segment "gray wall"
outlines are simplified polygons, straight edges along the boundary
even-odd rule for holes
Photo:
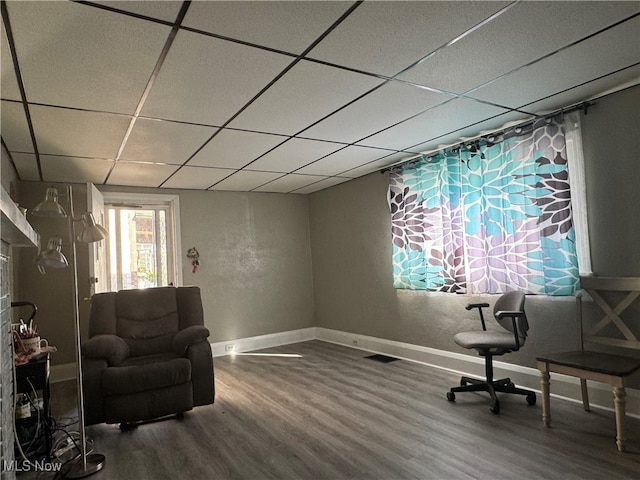
[[[201,286],[207,327],[211,330],[210,342],[217,342],[314,326],[314,310],[308,218],[308,200],[306,196],[259,193],[211,192],[101,187],[102,190],[171,194],[178,194],[180,198],[181,234],[182,251],[179,255],[183,265],[183,284]],[[29,280],[23,287],[22,297],[38,304],[41,334],[59,349],[53,358],[54,364],[73,362],[71,269],[48,270],[46,275],[40,275],[31,261],[36,252],[33,248],[20,264],[20,277]],[[45,243],[49,236],[57,233],[68,239],[65,221],[28,216]],[[22,182],[22,203],[31,208],[43,199],[47,184]],[[88,251],[85,245],[78,244],[80,299],[88,296]],[[86,186],[77,184],[73,189],[77,215],[86,209]],[[199,250],[201,264],[196,273],[191,273],[191,263],[186,257],[186,250],[193,245]],[[89,302],[81,302],[81,314],[85,331]]]
[[[310,195],[310,219],[317,326],[457,352],[473,354],[457,347],[451,339],[456,332],[478,326],[477,319],[462,308],[470,301],[495,302],[495,297],[444,294],[395,290],[392,285],[390,217],[386,200],[388,175],[376,173]],[[637,240],[640,230],[637,207],[640,203],[640,182],[638,176],[638,137],[639,87],[599,100],[583,119],[585,140],[584,148],[588,189],[587,193],[594,269],[597,274],[613,276],[640,276],[640,260]],[[573,298],[527,297],[527,310],[532,330],[525,349],[509,356],[505,361],[535,367],[535,356],[541,353],[575,348],[577,340],[575,333],[575,304]]]
[[[494,298],[394,290],[392,286],[390,220],[386,199],[387,176],[376,173],[306,196],[254,193],[212,192],[99,187],[103,190],[176,194],[180,195],[183,274],[184,283],[202,287],[206,321],[215,342],[316,326],[463,353],[451,340],[455,332],[477,327],[477,320],[462,308],[469,300],[494,302]],[[640,203],[638,168],[639,87],[599,100],[583,119],[587,185],[594,271],[600,275],[640,276],[640,256],[637,244],[640,217],[635,210]],[[44,276],[38,274],[31,260],[36,249],[27,249],[18,265],[22,299],[34,301],[39,307],[40,332],[59,348],[54,364],[73,362],[71,291],[71,270],[51,270]],[[576,347],[573,299],[562,298],[528,297],[527,310],[532,327],[526,348],[504,360],[533,367],[536,354]],[[20,182],[20,202],[30,208],[42,200],[47,184]],[[54,220],[29,218],[44,241],[55,232],[66,236],[66,226]],[[87,248],[79,246],[80,298],[88,296]],[[192,275],[185,251],[194,245],[201,253],[201,267]],[[85,208],[86,188],[80,184],[75,191],[78,212]],[[82,301],[81,315],[85,320],[88,304]]]

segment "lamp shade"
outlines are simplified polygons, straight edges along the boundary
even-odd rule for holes
[[[31,212],[33,215],[47,217],[62,218],[67,217],[67,214],[63,207],[58,203],[58,193],[57,189],[53,187],[49,187],[46,191],[45,200],[39,203]]]
[[[88,243],[96,242],[104,239],[109,235],[106,229],[96,223],[93,214],[89,212],[85,212],[82,216],[83,229],[77,237],[77,240],[81,242]]]
[[[46,250],[42,251],[35,257],[34,262],[42,267],[53,268],[65,268],[69,266],[67,259],[61,251],[62,245],[62,239],[59,237],[51,237],[48,241]]]

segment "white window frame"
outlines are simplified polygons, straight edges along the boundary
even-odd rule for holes
[[[152,209],[159,206],[164,206],[168,207],[167,223],[167,240],[172,242],[174,252],[173,265],[169,267],[173,270],[175,279],[175,286],[183,286],[181,246],[180,216],[179,195],[161,194],[148,194],[128,192],[108,192],[102,191],[106,211],[107,206],[116,206],[121,207],[132,206]]]

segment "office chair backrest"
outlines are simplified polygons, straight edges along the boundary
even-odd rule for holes
[[[504,311],[524,312],[525,294],[520,291],[512,291],[504,294],[497,300],[494,306],[494,316],[497,312]],[[516,321],[520,346],[524,345],[529,327],[526,316],[516,318]],[[506,316],[502,318],[496,318],[496,321],[504,328],[513,333],[513,326],[512,317]]]

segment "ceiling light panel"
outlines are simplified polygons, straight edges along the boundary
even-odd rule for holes
[[[166,121],[152,120],[139,118],[136,122],[120,158],[124,160],[133,160],[163,163],[182,164],[218,129],[210,127]]]
[[[1,22],[1,37],[0,41],[1,47],[0,55],[1,75],[0,91],[3,99],[21,100],[21,96],[14,67],[13,62],[8,43],[4,26],[4,22]]]
[[[314,183],[316,183],[327,178],[324,176],[308,175],[292,174],[288,174],[255,189],[254,191],[280,193],[288,193],[294,190],[305,187]]]
[[[248,102],[266,85],[292,61],[290,57],[186,31],[179,31],[144,106],[142,112],[144,116],[220,126]]]
[[[459,98],[438,106],[412,119],[395,126],[361,141],[358,145],[383,147],[405,150],[425,141],[451,132],[458,129],[462,125],[467,126],[491,117],[505,113],[504,109],[466,99]]]
[[[507,2],[413,2],[380,1],[363,3],[308,55],[313,58],[378,74],[392,76],[501,9]]]
[[[342,173],[380,158],[388,155],[392,152],[377,149],[358,146],[349,146],[308,165],[298,170],[296,173],[323,175],[336,175],[340,174],[344,176],[350,177],[349,173]]]
[[[303,132],[303,137],[340,141],[352,143],[393,125],[412,116],[450,99],[451,97],[428,91],[405,83],[395,82],[388,82],[376,90]],[[379,114],[384,111],[384,115]]]
[[[271,151],[251,164],[250,168],[256,170],[280,172],[290,172],[308,164],[337,150],[345,147],[345,145],[335,143],[293,138]]]
[[[516,108],[521,105],[532,102],[634,64],[640,60],[640,41],[632,42],[629,46],[630,39],[639,39],[640,25],[639,16],[616,27],[501,78],[473,92],[468,96]],[[543,82],[530,82],[531,78],[544,78]],[[565,105],[558,104],[555,108],[560,108]],[[527,88],[521,87],[527,84]]]
[[[241,168],[254,160],[263,154],[288,138],[283,136],[227,129],[223,129],[201,150],[200,150],[188,164],[194,166],[202,166],[228,168]]]
[[[566,46],[638,11],[638,2],[527,2],[520,2],[491,22],[452,45],[441,50],[424,62],[400,76],[400,78],[452,92],[463,93],[486,82]]]
[[[231,123],[230,127],[292,135],[307,127],[380,84],[382,80],[336,68],[309,62],[302,61],[297,64]]]
[[[281,176],[283,174],[270,172],[253,171],[241,170],[230,176],[224,180],[212,187],[212,190],[243,191],[249,191],[259,187]]]
[[[158,0],[148,1],[133,1],[129,0],[125,1],[120,0],[118,1],[98,1],[93,3],[100,4],[133,13],[173,23],[176,19],[182,5],[181,1],[162,1]]]
[[[91,182],[95,184],[102,183],[109,171],[113,162],[110,160],[86,158],[67,157],[46,155],[40,155],[41,164],[44,180],[48,182],[65,182],[82,183]]]
[[[184,26],[268,47],[298,54],[305,50],[308,46],[338,19],[350,6],[350,2],[262,1],[232,2],[192,2],[183,22]]]
[[[39,151],[42,154],[63,155],[81,157],[114,159],[131,120],[126,115],[117,115],[32,105],[30,111]]]
[[[166,39],[170,31],[169,27],[105,11],[71,2],[8,2],[7,7],[11,23],[27,98],[31,102],[59,105],[121,113],[133,113],[146,85]]]
[[[114,185],[152,187],[157,187],[179,167],[172,165],[166,165],[119,161],[116,164],[109,177],[107,185]]]
[[[180,169],[161,186],[164,188],[192,189],[206,189],[222,180],[232,174],[235,170],[213,168],[185,166]]]
[[[29,152],[34,152],[34,148],[25,113],[24,107],[22,103],[3,101],[1,103],[1,131],[2,137],[10,151]]]

